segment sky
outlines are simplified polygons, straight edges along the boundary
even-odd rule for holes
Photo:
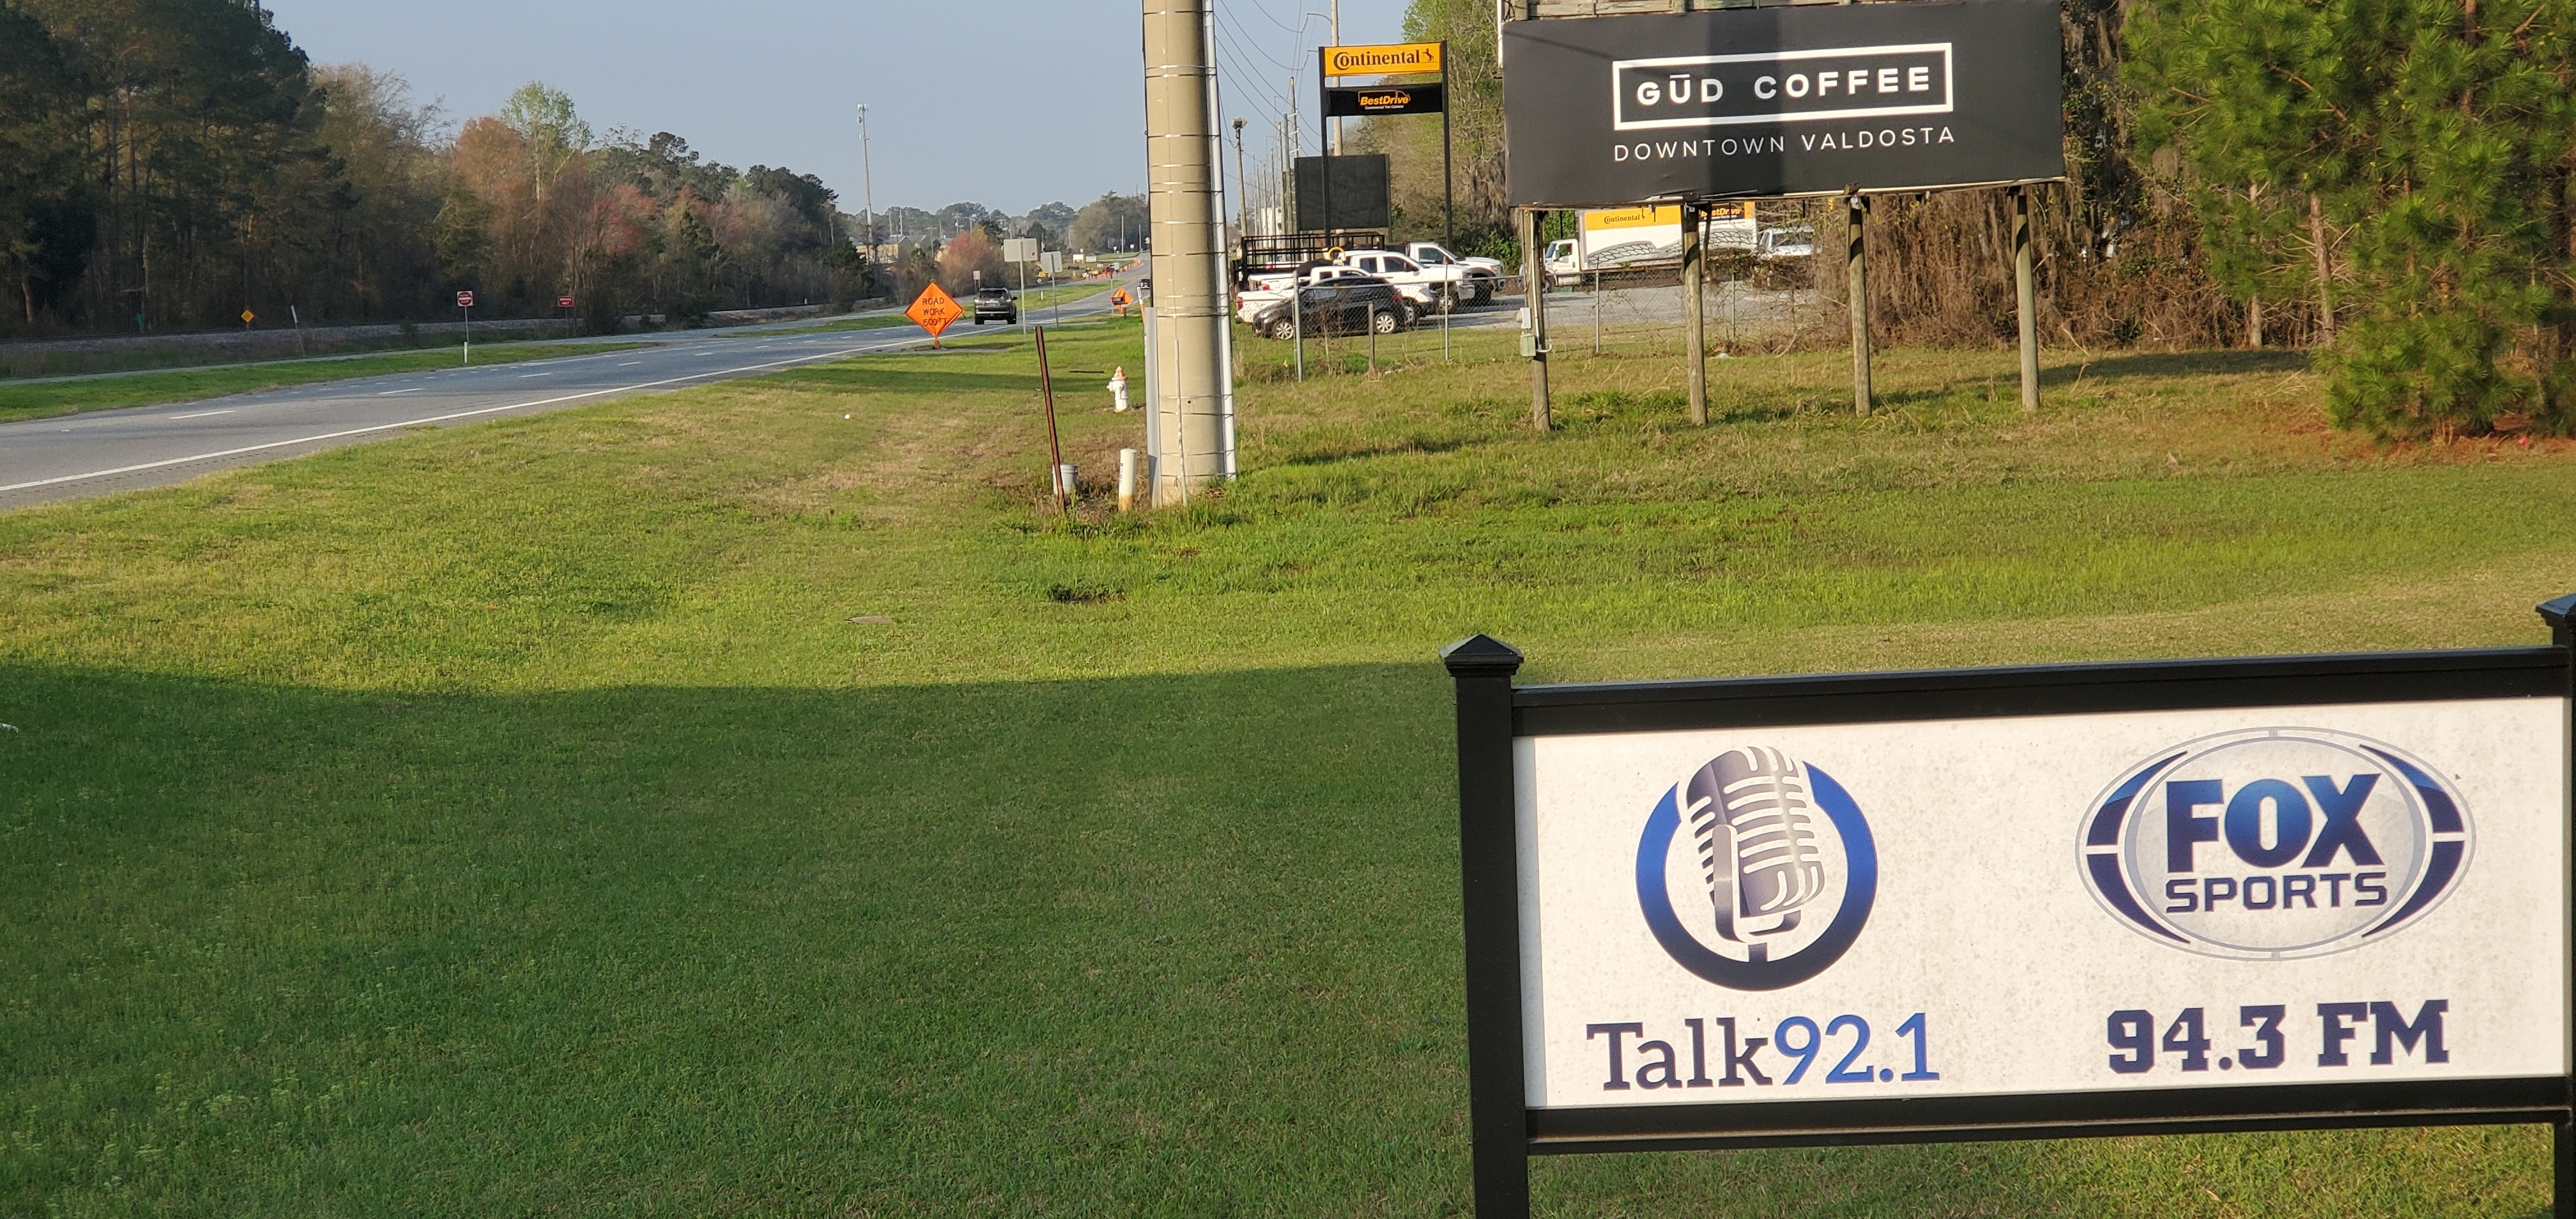
[[[266,0],[277,24],[317,63],[359,62],[406,77],[417,102],[439,101],[451,123],[494,112],[513,89],[537,79],[568,93],[594,130],[673,131],[710,159],[734,166],[779,165],[821,177],[853,214],[863,207],[863,170],[855,106],[868,103],[868,166],[877,208],[974,202],[1016,214],[1055,199],[1078,206],[1106,192],[1139,193],[1145,184],[1139,0],[978,0],[949,4],[894,3],[889,0],[737,0],[721,5],[661,0],[448,0],[436,5]],[[1313,47],[1325,43],[1330,0],[1218,0],[1220,86],[1227,118],[1247,118],[1246,153],[1257,165],[1272,143],[1290,67],[1299,69],[1307,153],[1316,151]],[[1339,0],[1344,44],[1399,41],[1404,0]]]

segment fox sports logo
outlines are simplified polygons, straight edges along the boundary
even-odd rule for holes
[[[1665,792],[1646,821],[1635,864],[1639,907],[1658,942],[1678,964],[1711,983],[1739,991],[1769,991],[1797,984],[1827,969],[1850,947],[1869,917],[1877,886],[1877,856],[1869,828],[1853,798],[1826,773],[1773,749],[1747,746],[1720,754]]]
[[[2463,799],[2435,768],[2390,744],[2347,733],[2313,728],[2265,728],[2209,736],[2163,750],[2124,773],[2088,808],[2081,834],[2080,867],[2103,907],[2141,934],[2174,948],[2224,959],[2275,960],[2327,955],[2379,942],[2425,915],[2456,885],[2471,857],[2472,833]]]

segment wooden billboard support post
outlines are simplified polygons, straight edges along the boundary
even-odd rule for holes
[[[2031,243],[2031,185],[2024,184],[2015,188],[2012,236],[2015,268],[2021,386],[2021,407],[2026,412],[2038,411],[2040,400],[2033,258]]]
[[[1531,423],[1536,430],[1546,432],[1552,429],[1547,365],[1548,343],[1545,309],[1547,279],[1543,251],[1540,245],[1541,212],[1534,208],[1520,210],[1519,222],[1525,294],[1528,322],[1523,332],[1524,354],[1530,359],[1532,396]]]
[[[1865,260],[1865,236],[1867,197],[1856,192],[1846,196],[1848,299],[1853,367],[1853,397],[1856,414],[1866,416],[1871,412],[1873,402]]]
[[[1686,333],[1685,338],[1690,421],[1695,425],[1705,425],[1708,420],[1706,384],[1706,352],[1704,306],[1705,253],[1702,230],[1704,210],[1696,203],[1685,202],[1681,208],[1683,231],[1681,253],[1681,275]]]

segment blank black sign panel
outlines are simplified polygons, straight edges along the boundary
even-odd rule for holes
[[[1833,194],[1849,191],[1897,191],[2049,180],[2064,177],[2060,29],[2057,5],[2046,0],[1972,0],[1960,2],[1787,7],[1505,23],[1504,48],[1509,197],[1515,206],[1612,206],[1657,199]]]
[[[1296,225],[1299,232],[1313,232],[1387,228],[1390,215],[1387,156],[1380,154],[1327,157],[1298,157],[1295,163]],[[1331,176],[1328,185],[1325,175],[1328,164]]]

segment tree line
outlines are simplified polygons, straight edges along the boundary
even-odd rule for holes
[[[2061,0],[2068,182],[2040,190],[2034,217],[2044,335],[2067,346],[2305,347],[2315,351],[2333,420],[2387,437],[2565,433],[2576,427],[2576,0]],[[1870,285],[1874,329],[1899,343],[2006,344],[2015,332],[2008,202],[1998,191],[1875,200]],[[1450,41],[1461,244],[1510,253],[1494,6],[1489,0],[1411,0],[1406,38]],[[1438,232],[1441,182],[1437,123],[1368,119],[1351,147],[1389,152],[1398,225],[1418,235]],[[1815,208],[1824,249],[1840,249],[1838,208]],[[1814,288],[1829,301],[1841,293],[1840,266],[1820,267]]]
[[[460,288],[499,314],[548,314],[569,295],[595,330],[636,312],[690,318],[712,310],[851,298],[868,287],[868,276],[834,196],[815,176],[761,165],[744,171],[703,159],[680,136],[614,130],[599,139],[562,92],[531,82],[500,110],[450,130],[435,107],[414,104],[402,79],[357,65],[314,66],[254,0],[0,0],[0,241],[0,280],[13,290],[0,333],[166,330],[238,324],[245,309],[266,321],[347,322],[448,316]]]

